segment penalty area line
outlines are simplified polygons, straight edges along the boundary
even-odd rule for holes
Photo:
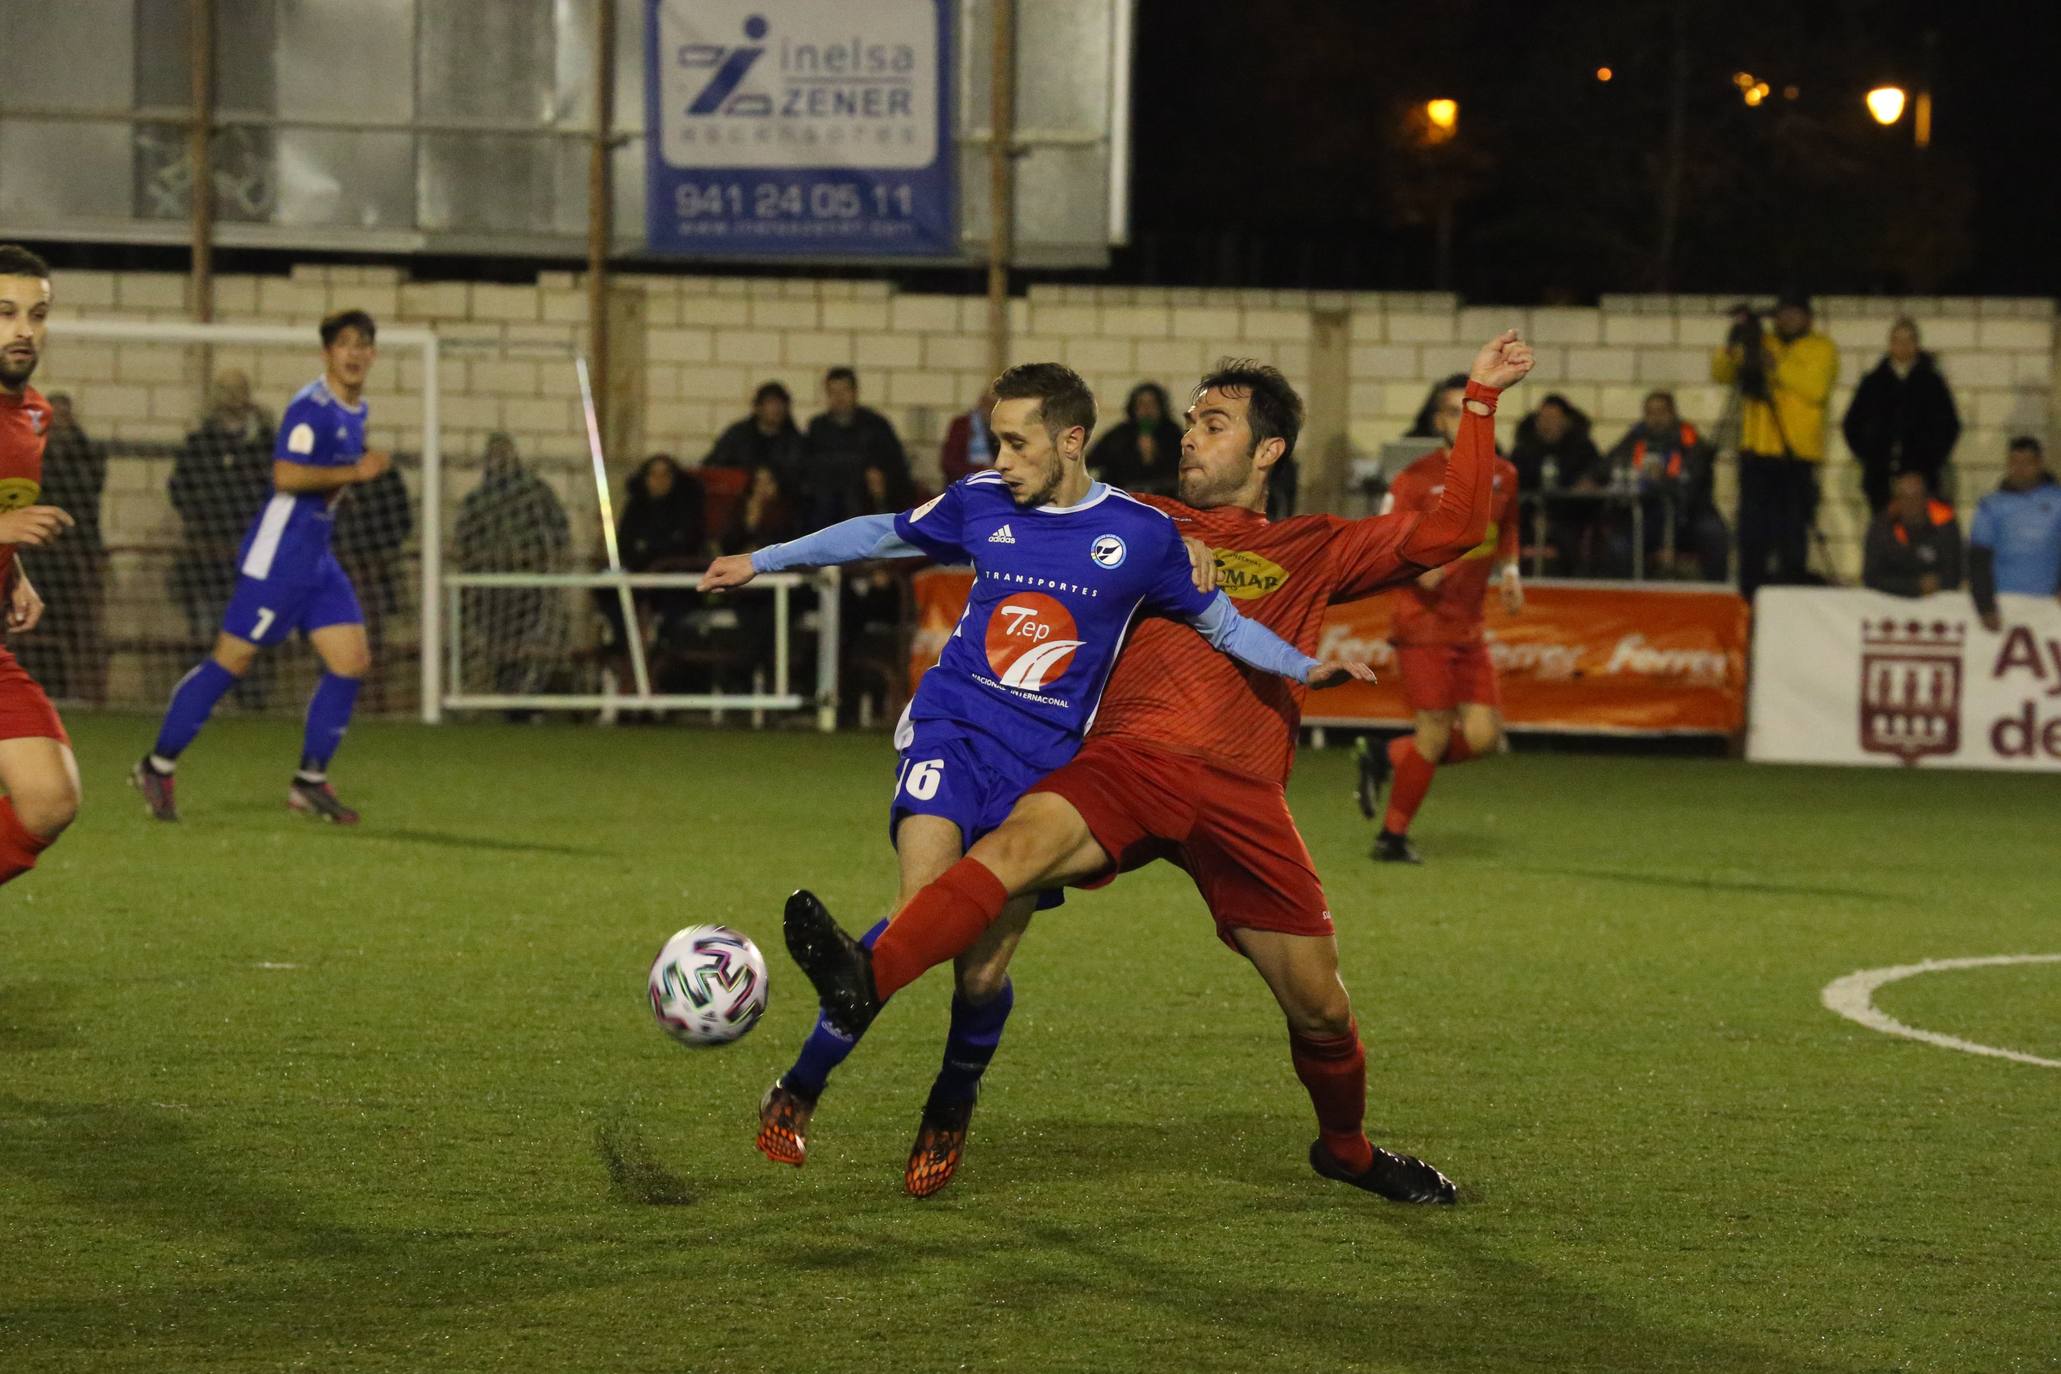
[[[1997,1047],[1993,1047],[1906,1025],[1875,1007],[1871,998],[1877,989],[1890,983],[1927,973],[1983,967],[2061,962],[2061,954],[2020,954],[1933,960],[1907,965],[1856,971],[1828,983],[1820,993],[1824,1007],[1867,1028],[1957,1051],[2046,1067],[2061,1068],[2061,1061]]]

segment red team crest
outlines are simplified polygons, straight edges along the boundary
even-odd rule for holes
[[[1860,743],[1865,751],[1894,755],[1909,767],[1925,756],[1951,755],[1959,749],[1964,626],[1935,620],[1929,625],[1913,620],[1902,624],[1887,618],[1879,623],[1864,621],[1860,697]]]
[[[1034,691],[1040,690],[1064,674],[1082,643],[1073,617],[1062,603],[1042,593],[1027,592],[1009,597],[996,607],[989,620],[985,646],[988,663],[1002,685]]]

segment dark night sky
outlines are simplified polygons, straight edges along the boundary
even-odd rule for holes
[[[2046,6],[1924,3],[1919,0],[1687,0],[1682,4],[1686,174],[1674,271],[1666,275],[1656,254],[1675,0],[1586,0],[1580,4],[1318,0],[1283,6],[1236,0],[1141,0],[1139,19],[1134,246],[1118,255],[1117,274],[1135,279],[1412,289],[1432,286],[1432,232],[1425,212],[1427,164],[1402,131],[1403,111],[1434,95],[1461,101],[1460,135],[1439,175],[1458,177],[1451,285],[1477,299],[1577,299],[1671,283],[1675,290],[1805,289],[1973,294],[2061,294],[2061,264],[2053,244],[2061,203],[2061,125],[2050,96],[2055,44],[2027,20]],[[1922,157],[1911,147],[1911,115],[1887,131],[1868,120],[1860,95],[1886,77],[1916,90],[1925,66],[1925,31],[1933,31],[1934,144]],[[1778,94],[1749,111],[1729,80],[1741,68],[1766,77]],[[1615,72],[1607,86],[1592,75],[1604,63]]]

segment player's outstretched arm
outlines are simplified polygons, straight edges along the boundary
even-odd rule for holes
[[[1495,457],[1493,418],[1499,393],[1528,374],[1534,363],[1532,350],[1510,329],[1483,346],[1470,368],[1460,425],[1447,467],[1439,505],[1423,516],[1401,545],[1401,556],[1421,566],[1434,567],[1451,561],[1480,543],[1485,536],[1494,499],[1493,468]]]
[[[1325,663],[1304,654],[1264,626],[1239,614],[1226,593],[1219,590],[1201,613],[1190,618],[1190,622],[1214,647],[1247,665],[1316,688],[1335,686],[1351,678],[1374,681],[1373,670],[1364,663]]]
[[[696,587],[702,591],[723,590],[748,584],[759,573],[784,571],[795,568],[828,566],[876,559],[925,557],[927,552],[902,538],[896,531],[894,515],[882,514],[854,517],[798,539],[765,547],[747,555],[728,555],[714,560]]]

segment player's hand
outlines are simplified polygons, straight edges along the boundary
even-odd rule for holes
[[[368,483],[385,474],[392,467],[392,459],[390,454],[384,451],[371,451],[361,456],[354,465],[354,481],[358,483]]]
[[[1521,340],[1515,329],[1504,332],[1484,345],[1475,358],[1469,370],[1469,380],[1498,389],[1506,388],[1522,380],[1532,369],[1535,360],[1530,346]]]
[[[1996,609],[1981,613],[1981,622],[1985,629],[1993,633],[2000,632],[2002,625],[2000,613]]]
[[[44,602],[26,576],[17,576],[10,591],[7,615],[7,627],[10,633],[24,633],[34,629],[44,612]]]
[[[1216,589],[1219,579],[1219,572],[1214,553],[1206,543],[1191,536],[1183,536],[1183,543],[1190,558],[1194,584],[1198,591],[1207,593]]]
[[[51,543],[62,530],[75,525],[73,518],[58,507],[45,505],[32,505],[0,515],[0,544],[35,546]]]
[[[697,584],[697,591],[721,591],[743,586],[753,580],[757,575],[747,554],[721,556],[713,561]]]
[[[1442,584],[1448,573],[1448,568],[1445,564],[1428,570],[1417,577],[1416,582],[1421,589],[1428,591],[1434,591]]]
[[[1517,577],[1507,577],[1502,580],[1500,588],[1502,607],[1507,614],[1516,615],[1522,611],[1524,604],[1524,595],[1521,583]]]
[[[1364,662],[1352,661],[1336,661],[1324,663],[1311,670],[1307,682],[1308,687],[1313,690],[1321,690],[1342,685],[1355,680],[1370,683],[1377,681],[1374,669]]]

